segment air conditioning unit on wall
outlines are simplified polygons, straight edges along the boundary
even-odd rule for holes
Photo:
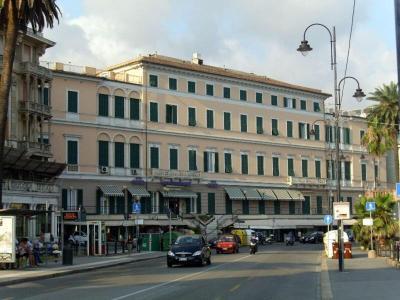
[[[100,173],[103,174],[108,174],[109,172],[109,167],[107,166],[100,166]]]

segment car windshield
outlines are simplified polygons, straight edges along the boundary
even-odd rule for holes
[[[233,242],[234,240],[235,239],[231,236],[222,236],[219,241],[224,242]]]
[[[187,236],[181,236],[179,237],[178,237],[175,243],[176,245],[193,244],[200,244],[201,240],[199,237]]]

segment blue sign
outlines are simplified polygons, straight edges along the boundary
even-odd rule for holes
[[[132,212],[138,214],[141,212],[141,203],[139,202],[135,202],[133,203],[132,204]]]
[[[331,224],[333,219],[331,215],[325,215],[324,218],[324,222],[326,225],[330,225]]]
[[[396,183],[396,197],[399,198],[400,198],[400,183]]]
[[[366,211],[375,211],[376,209],[376,203],[374,202],[366,202],[366,203],[365,207]]]

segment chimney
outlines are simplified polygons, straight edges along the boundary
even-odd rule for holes
[[[192,63],[200,65],[203,65],[203,59],[201,59],[201,54],[196,52],[194,54],[193,52],[192,59]]]

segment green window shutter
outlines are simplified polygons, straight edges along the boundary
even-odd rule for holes
[[[304,196],[305,200],[305,201],[302,202],[302,213],[305,215],[309,215],[310,213],[310,196]]]
[[[230,199],[226,194],[225,201],[226,214],[232,214],[232,200],[230,200]]]
[[[315,177],[317,178],[321,178],[321,162],[317,160],[315,162]]]
[[[219,156],[217,152],[215,152],[215,173],[218,173],[219,171]]]
[[[49,105],[49,88],[45,87],[44,86],[43,93],[44,93],[43,96],[43,104],[45,105]]]
[[[214,86],[211,84],[207,84],[206,87],[206,95],[211,96],[215,95],[214,94]]]
[[[279,176],[279,158],[277,157],[273,157],[273,176]]]
[[[240,115],[241,128],[241,132],[247,132],[247,115]]]
[[[247,200],[242,200],[242,210],[244,215],[248,215],[249,213],[249,201]]]
[[[68,208],[68,190],[66,189],[62,189],[62,208],[65,210],[69,209]]]
[[[345,161],[345,180],[351,180],[351,162],[347,161]]]
[[[141,210],[140,212],[141,214],[145,214],[146,212],[146,200],[143,198],[141,198],[140,201],[141,206]]]
[[[188,125],[191,126],[196,126],[196,109],[193,107],[188,107]]]
[[[330,127],[327,125],[325,125],[325,140],[326,142],[330,142]]]
[[[258,200],[258,210],[259,214],[265,214],[265,202],[264,200],[260,200],[259,202]]]
[[[323,213],[322,208],[322,196],[318,196],[316,197],[317,207],[317,214],[321,214]]]
[[[115,198],[114,196],[110,196],[109,199],[109,213],[112,214],[116,214],[115,207]]]
[[[208,168],[208,152],[206,151],[204,151],[203,159],[204,165],[203,163],[204,168],[204,172],[208,172],[209,171]]]
[[[344,128],[344,143],[346,144],[350,144],[351,140],[350,142],[351,139],[350,134],[350,128]]]
[[[242,174],[248,174],[248,155],[244,154],[242,154],[241,157],[241,168]]]
[[[159,167],[159,148],[157,147],[151,147],[150,150],[150,168],[153,168],[158,169]]]
[[[170,159],[170,170],[177,170],[178,168],[178,149],[172,148],[169,149]]]
[[[295,213],[295,203],[294,201],[290,201],[289,204],[289,213],[290,215],[294,215]]]
[[[292,100],[292,108],[295,109],[296,109],[296,100],[294,97]]]
[[[201,204],[201,193],[197,193],[197,198],[196,202],[197,210],[196,209],[197,213],[197,214],[201,214],[201,207],[202,209]]]
[[[189,198],[187,198],[186,201],[186,213],[189,214],[190,214],[191,209],[190,205],[190,201],[191,202]]]
[[[211,110],[207,110],[207,128],[214,128],[214,112]]]
[[[149,75],[149,82],[151,87],[158,87],[158,76],[156,75]]]
[[[314,112],[320,112],[320,106],[319,102],[314,102],[313,105]]]
[[[256,124],[257,130],[256,128],[257,134],[263,134],[263,118],[261,117],[256,117]]]
[[[310,124],[306,124],[306,139],[310,139]]]
[[[288,176],[295,176],[294,169],[294,162],[293,158],[288,158]]]
[[[306,100],[300,100],[300,109],[303,110],[307,110],[307,104]]]
[[[232,173],[232,164],[231,153],[224,153],[225,172],[226,173]]]
[[[136,169],[140,168],[140,145],[138,144],[131,143],[130,146],[130,167]]]
[[[125,116],[124,115],[124,101],[125,101],[124,97],[119,96],[115,96],[114,98],[115,104],[114,102],[115,106],[114,105],[115,109],[114,116],[116,118],[122,118],[122,120]]]
[[[154,102],[150,102],[150,121],[154,122],[158,122],[158,103]]]
[[[314,129],[315,133],[314,136],[315,140],[318,140],[319,142],[320,138],[320,126],[318,125],[314,125]]]
[[[74,91],[68,91],[68,105],[67,103],[68,108],[68,112],[74,113],[78,113],[78,92]]]
[[[274,201],[274,214],[279,215],[280,213],[280,201],[278,200],[276,201]]]
[[[189,150],[188,154],[189,156],[189,169],[190,171],[194,171],[197,170],[196,154],[196,150]]]
[[[77,192],[77,205],[78,209],[79,207],[83,207],[83,191],[82,189],[78,189]]]
[[[98,97],[98,103],[99,107],[98,108],[98,112],[99,116],[109,117],[109,96],[105,94],[99,94]]]
[[[264,175],[264,157],[262,156],[257,156],[257,174],[260,175]]]
[[[285,96],[283,99],[283,105],[286,109],[288,106],[288,100]]]
[[[228,112],[224,112],[224,130],[231,130],[231,114]]]
[[[303,123],[298,123],[298,133],[299,139],[304,139],[305,137],[304,132],[305,128],[305,124]]]
[[[278,104],[277,96],[273,95],[271,95],[271,105],[273,106],[277,106]]]
[[[247,101],[247,91],[245,90],[240,90],[240,100],[243,101]]]
[[[273,119],[271,120],[272,124],[272,134],[273,136],[277,136],[279,135],[278,126],[278,121],[277,119]]]
[[[364,164],[361,164],[361,168],[362,180],[365,181],[367,180],[367,170],[366,166],[367,168],[366,164],[362,163]]]
[[[302,160],[302,177],[308,177],[308,160]]]
[[[177,106],[175,105],[168,105],[167,103],[166,108],[166,123],[175,124],[177,124]]]
[[[130,119],[133,120],[139,120],[140,118],[140,100],[138,99],[131,98],[130,101]]]
[[[100,189],[97,189],[96,192],[96,214],[100,214],[101,210],[101,197],[102,193]]]
[[[195,82],[191,81],[188,81],[188,92],[191,93],[195,93],[196,88],[195,86]]]
[[[76,165],[78,164],[78,142],[76,141],[67,140],[67,164]]]
[[[120,142],[116,142],[115,141],[114,146],[115,154],[114,152],[115,166],[117,168],[124,168],[124,143]]]
[[[98,141],[98,160],[99,166],[109,166],[109,142],[107,141]]]
[[[287,137],[293,137],[293,122],[291,121],[287,121]]]
[[[159,213],[162,214],[166,212],[165,209],[165,200],[162,195],[163,194],[159,193],[160,197],[159,195]]]
[[[330,160],[326,160],[326,178],[330,179]]]
[[[224,98],[225,98],[229,99],[230,97],[230,88],[226,87],[224,87],[223,90],[223,94]]]
[[[262,103],[263,100],[262,97],[263,99],[262,95],[263,97],[262,93],[258,92],[256,92],[256,103]]]
[[[208,193],[208,213],[212,215],[215,214],[215,193]]]
[[[177,90],[177,79],[175,78],[169,78],[169,89],[172,90]]]

